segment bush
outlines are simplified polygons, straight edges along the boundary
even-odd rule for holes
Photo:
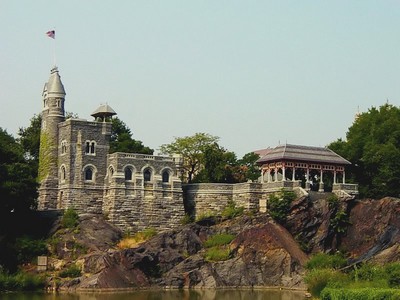
[[[306,264],[306,269],[310,270],[317,269],[327,269],[331,268],[334,269],[338,269],[343,267],[347,265],[347,260],[344,258],[342,254],[328,255],[330,254],[323,253],[319,253],[314,255],[310,258],[310,259]]]
[[[199,222],[206,219],[215,219],[216,217],[216,215],[214,213],[210,212],[206,212],[204,213],[203,213],[197,216],[196,217],[195,221],[198,222]]]
[[[33,291],[43,289],[45,285],[45,278],[41,276],[30,274],[22,273],[18,273],[13,275],[9,275],[5,273],[0,273],[0,291]]]
[[[221,246],[229,244],[235,237],[234,235],[230,234],[217,234],[210,237],[204,242],[204,246],[207,248],[218,246]]]
[[[42,239],[35,239],[31,237],[27,236],[16,238],[15,249],[17,256],[18,263],[22,263],[29,262],[35,257],[41,255],[47,254],[48,252],[46,242]]]
[[[351,273],[353,277],[356,282],[361,281],[368,281],[370,282],[385,279],[387,278],[387,274],[382,266],[374,265],[375,264],[365,263],[367,264],[362,264],[359,268],[355,267],[355,270]]]
[[[309,271],[305,277],[305,281],[307,284],[309,290],[314,297],[319,297],[323,289],[328,286],[336,288],[340,288],[347,285],[349,281],[348,276],[338,271],[331,269],[314,269]]]
[[[66,269],[59,272],[59,277],[64,278],[68,278],[66,277],[73,278],[80,277],[81,275],[81,271],[80,267],[74,264],[72,264]]]
[[[231,219],[238,216],[242,215],[244,211],[244,207],[236,207],[236,203],[235,205],[234,201],[229,201],[227,207],[221,212],[222,216],[228,219]]]
[[[193,217],[188,214],[184,214],[186,215],[181,219],[180,223],[183,225],[186,225],[192,223],[194,221]]]
[[[321,293],[321,300],[340,300],[344,299],[355,300],[372,300],[376,299],[383,300],[387,300],[385,299],[391,300],[400,299],[400,290],[396,289],[377,289],[373,288],[351,289],[341,289],[325,288]]]
[[[271,194],[269,197],[267,205],[268,211],[272,218],[279,223],[283,224],[286,220],[288,213],[289,213],[291,204],[294,199],[296,199],[296,194],[294,193],[295,192],[282,190],[278,193]]]
[[[218,261],[222,261],[226,260],[230,258],[230,249],[226,247],[220,247],[216,246],[214,247],[208,248],[205,254],[205,260],[208,261],[214,262]]]
[[[79,218],[78,214],[74,209],[70,208],[66,210],[65,209],[61,222],[61,224],[63,228],[68,228],[72,229],[76,227],[79,223]]]
[[[387,265],[385,268],[386,273],[388,277],[388,283],[390,287],[394,287],[399,288],[400,286],[400,263],[394,263]]]

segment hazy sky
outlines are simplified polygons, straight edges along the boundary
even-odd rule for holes
[[[379,106],[388,101],[398,107],[400,103],[400,1],[357,1],[285,0],[267,1],[168,0],[82,1],[0,0],[0,126],[14,135],[20,126],[27,126],[31,117],[42,110],[41,94],[43,86],[48,79],[53,62],[53,40],[46,36],[45,31],[56,29],[56,59],[66,91],[66,110],[88,119],[99,104],[107,102],[132,130],[135,138],[156,150],[161,144],[172,142],[173,138],[204,132],[219,136],[221,145],[241,156],[249,151],[285,143],[318,146],[324,146],[345,135],[358,109],[362,112],[373,106]]]

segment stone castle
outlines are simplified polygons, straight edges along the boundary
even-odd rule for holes
[[[43,102],[39,162],[39,189],[38,210],[59,210],[73,208],[80,212],[103,214],[112,223],[124,230],[135,231],[151,227],[160,230],[172,228],[178,225],[185,215],[185,209],[195,215],[220,212],[232,201],[245,209],[266,211],[267,195],[285,188],[294,190],[301,195],[306,195],[310,184],[303,189],[299,181],[295,177],[296,168],[307,168],[307,182],[309,169],[317,168],[321,169],[321,183],[323,169],[327,166],[325,162],[312,161],[293,164],[293,159],[277,164],[275,158],[273,168],[268,159],[261,160],[261,181],[256,183],[224,184],[192,184],[182,185],[179,175],[180,160],[173,157],[125,153],[109,153],[109,144],[111,133],[110,118],[117,113],[108,105],[102,105],[93,112],[94,121],[72,118],[66,118],[64,106],[66,93],[58,70],[55,66],[51,71],[50,77],[43,90]],[[343,183],[338,185],[337,191],[348,194],[345,190],[356,193],[354,187],[344,184],[344,168],[339,160],[330,162],[329,170],[334,170],[336,183],[336,169],[343,173]],[[293,167],[293,180],[286,180],[285,164]],[[314,148],[306,150],[316,153]],[[263,173],[268,174],[265,181]]]

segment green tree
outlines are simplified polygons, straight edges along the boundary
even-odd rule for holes
[[[169,144],[165,144],[161,145],[160,149],[160,153],[172,155],[175,154],[179,154],[182,158],[182,169],[187,178],[183,178],[181,179],[190,183],[198,172],[200,172],[204,165],[205,152],[208,146],[210,146],[218,142],[219,138],[205,133],[197,133],[191,136],[181,137],[176,137],[174,141]]]
[[[23,147],[9,134],[4,130],[0,128],[0,212],[5,213],[16,211],[28,210],[36,205],[37,191],[36,177],[37,171],[32,164],[29,163],[25,157]]]
[[[192,182],[203,182],[226,183],[234,183],[240,181],[239,176],[240,175],[237,171],[237,159],[235,154],[226,150],[215,142],[215,143],[205,146],[204,153],[204,166],[195,176]]]
[[[238,164],[242,166],[245,170],[245,174],[246,180],[256,181],[260,176],[260,172],[259,168],[256,163],[256,162],[260,157],[259,155],[253,152],[252,152],[245,154],[238,162]]]
[[[148,147],[144,146],[142,142],[138,140],[133,139],[131,130],[128,127],[123,121],[116,117],[112,119],[112,131],[110,145],[110,153],[119,152],[148,154],[152,155],[154,152],[154,150]]]
[[[359,189],[361,197],[370,197],[377,198],[385,196],[393,196],[398,197],[400,194],[400,108],[389,104],[385,104],[378,108],[373,107],[359,116],[348,130],[345,141],[340,139],[330,144],[328,147],[339,154],[352,162],[352,166],[350,166],[347,178],[359,184]]]

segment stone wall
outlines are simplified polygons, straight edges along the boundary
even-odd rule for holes
[[[238,207],[243,207],[247,210],[259,211],[259,204],[261,199],[266,199],[267,195],[264,184],[258,183],[243,183],[233,184],[211,183],[201,183],[199,184],[186,184],[183,186],[185,206],[187,211],[196,217],[209,214],[220,214],[228,205],[229,201],[233,201]]]
[[[177,176],[175,161],[169,157],[156,156],[139,154],[117,153],[108,155],[108,168],[105,186],[103,206],[103,212],[111,222],[124,230],[135,231],[139,231],[148,228],[154,228],[158,230],[163,230],[173,228],[179,225],[185,214],[184,210],[181,181]],[[128,167],[132,172],[132,178],[127,178],[125,172]],[[145,179],[144,170],[150,170],[150,178]],[[162,176],[164,172],[168,172],[168,178]]]

